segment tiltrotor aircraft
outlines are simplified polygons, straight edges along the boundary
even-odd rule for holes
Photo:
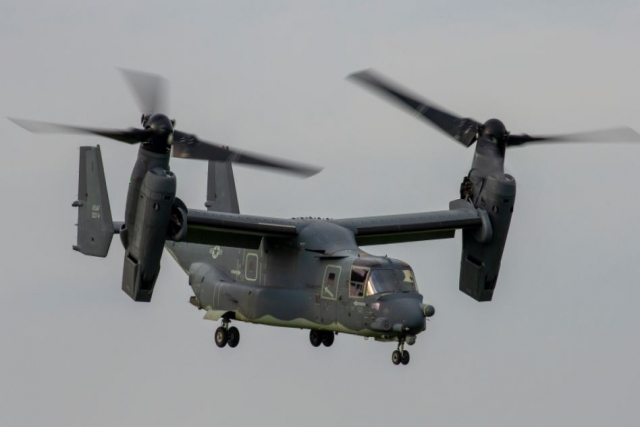
[[[73,205],[78,208],[78,236],[74,249],[88,256],[106,257],[114,234],[118,232],[125,250],[121,288],[135,301],[150,302],[159,273],[162,251],[165,247],[187,274],[194,294],[190,303],[206,312],[203,318],[222,322],[213,335],[218,347],[236,347],[241,337],[232,320],[275,326],[309,329],[312,346],[331,346],[337,333],[351,334],[399,343],[391,358],[394,364],[407,364],[411,358],[404,344],[411,345],[426,327],[426,319],[435,313],[434,307],[424,302],[411,267],[401,260],[367,254],[360,246],[452,238],[458,228],[463,231],[459,289],[479,302],[492,300],[515,201],[516,181],[502,171],[506,147],[531,142],[558,140],[638,140],[638,134],[626,128],[563,136],[510,135],[500,120],[491,119],[482,124],[468,118],[458,117],[412,95],[370,71],[353,74],[352,78],[398,101],[467,147],[477,142],[472,168],[461,185],[460,198],[450,203],[448,210],[332,220],[314,219],[283,219],[240,214],[231,162],[268,167],[309,176],[319,169],[237,151],[210,143],[175,129],[175,123],[165,115],[163,80],[155,75],[126,71],[125,76],[138,96],[142,112],[142,129],[116,130],[85,128],[13,119],[20,125],[34,132],[64,132],[93,134],[140,146],[129,186],[124,222],[112,222],[100,147],[81,147],[78,199]],[[168,166],[171,150],[174,157],[209,160],[206,210],[189,209],[176,195],[176,178]]]

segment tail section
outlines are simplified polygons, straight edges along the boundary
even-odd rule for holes
[[[108,253],[112,238],[115,232],[111,214],[100,147],[80,147],[80,161],[78,199],[72,205],[78,208],[78,220],[77,245],[73,245],[73,249],[89,256],[106,257]]]
[[[232,213],[240,213],[238,200],[232,166],[231,162],[220,162],[208,161],[207,201],[205,205],[209,211],[225,212]]]

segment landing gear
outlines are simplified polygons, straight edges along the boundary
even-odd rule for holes
[[[227,332],[228,336],[228,344],[231,348],[235,348],[239,343],[240,339],[240,335],[239,330],[235,327],[230,327]]]
[[[392,363],[395,365],[400,365],[398,364],[406,365],[410,362],[410,355],[408,351],[404,349],[405,340],[402,336],[399,340],[398,349],[392,353]]]
[[[410,359],[410,355],[408,351],[409,350],[404,350],[402,354],[401,364],[406,365],[409,363]]]
[[[331,331],[323,331],[322,343],[325,347],[329,347],[333,344],[335,336],[333,332]]]
[[[240,339],[240,335],[239,330],[235,327],[229,327],[229,320],[225,319],[222,326],[218,327],[215,332],[214,339],[215,343],[219,348],[223,348],[228,344],[230,348],[235,348],[239,343]]]
[[[333,344],[335,336],[334,332],[330,331],[325,331],[311,330],[309,336],[312,346],[318,347],[322,344],[327,347],[329,347]]]
[[[223,326],[221,326],[216,329],[214,337],[215,342],[218,347],[221,348],[225,347],[228,342],[228,334],[227,329]]]
[[[317,347],[322,343],[322,335],[320,331],[315,330],[311,330],[309,336],[312,346]]]

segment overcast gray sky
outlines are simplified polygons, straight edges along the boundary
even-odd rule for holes
[[[393,345],[340,334],[332,348],[311,348],[306,331],[241,324],[242,342],[235,351],[213,345],[214,324],[186,302],[191,294],[183,271],[166,255],[152,304],[135,304],[120,289],[123,249],[116,239],[106,260],[84,257],[70,249],[75,239],[78,146],[101,143],[114,219],[122,219],[128,179],[138,149],[94,138],[31,135],[7,121],[0,121],[4,147],[0,168],[4,202],[1,253],[3,276],[0,301],[0,425],[147,425],[383,425],[497,426],[636,425],[640,415],[640,355],[639,276],[640,146],[614,144],[543,146],[509,150],[506,169],[519,181],[516,206],[494,302],[479,304],[457,290],[460,239],[374,247],[369,251],[404,259],[414,267],[421,290],[438,312],[412,349],[409,367],[394,367],[389,360]],[[415,119],[343,79],[349,73],[371,66],[455,112],[481,120],[499,116],[512,132],[569,132],[626,124],[640,131],[640,29],[640,4],[636,1],[340,1],[306,2],[292,1],[104,2],[3,0],[0,5],[0,115],[100,126],[137,126],[139,113],[115,66],[158,72],[171,80],[171,111],[180,128],[218,142],[325,166],[321,175],[305,180],[237,167],[236,173],[242,212],[287,217],[305,215],[343,217],[447,209],[470,165],[473,154]],[[203,208],[207,164],[173,159],[179,195],[189,206]]]

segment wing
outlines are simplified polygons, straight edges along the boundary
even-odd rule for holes
[[[452,201],[448,211],[427,212],[408,214],[343,219],[330,221],[347,229],[354,233],[357,244],[362,246],[450,238],[454,237],[455,229],[476,229],[477,239],[481,242],[491,238],[491,226],[486,212],[474,208],[470,203],[463,200]],[[298,234],[298,227],[300,221],[212,211],[190,210],[187,217],[187,236],[181,241],[193,243],[216,245],[252,249],[258,249],[263,238],[295,239]]]
[[[290,239],[297,235],[296,221],[290,220],[220,212],[193,210],[189,210],[187,218],[187,236],[181,241],[190,243],[211,244],[232,247],[252,249],[258,249],[263,237]]]
[[[480,238],[487,238],[487,233],[491,233],[486,212],[474,208],[471,204],[462,200],[458,200],[451,203],[451,210],[408,214],[355,218],[336,220],[334,222],[353,231],[358,245],[363,246],[449,238],[454,237],[456,229],[478,229]]]

